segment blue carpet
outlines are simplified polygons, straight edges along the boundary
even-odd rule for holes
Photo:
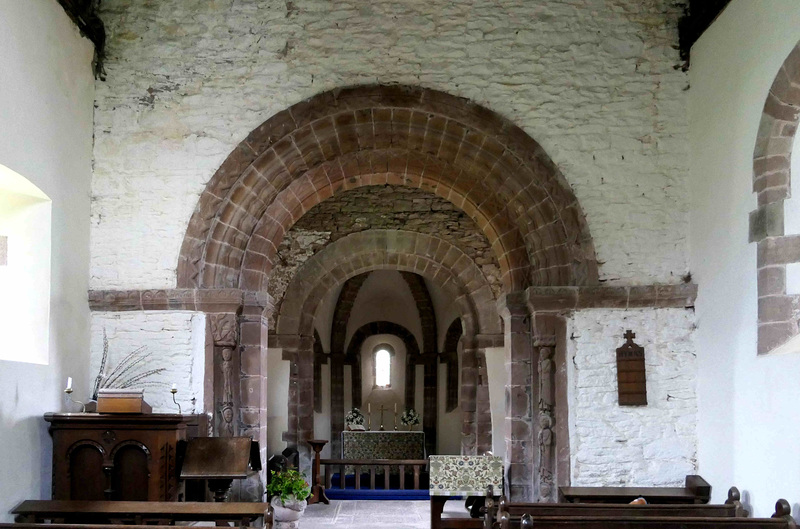
[[[391,476],[390,488],[385,490],[383,476],[379,476],[376,480],[376,489],[370,489],[370,476],[362,473],[360,490],[355,488],[355,475],[349,475],[345,476],[345,489],[339,488],[339,473],[332,475],[332,488],[326,488],[326,494],[329,499],[348,500],[429,500],[428,481],[428,475],[422,475],[420,481],[421,490],[407,489],[400,490],[398,476]],[[413,482],[408,476],[405,481],[406,487],[413,486]]]
[[[427,489],[419,490],[395,490],[391,489],[387,490],[377,489],[373,490],[367,489],[363,489],[357,490],[353,488],[341,489],[332,488],[325,491],[327,497],[332,500],[429,500],[429,492]]]

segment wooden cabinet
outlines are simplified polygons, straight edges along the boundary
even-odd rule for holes
[[[58,500],[119,500],[142,501],[176,501],[181,499],[178,480],[180,461],[187,436],[187,429],[196,431],[198,436],[205,436],[203,416],[187,416],[167,414],[119,415],[88,413],[46,414],[44,418],[50,425],[50,431],[53,441],[53,483],[52,498]]]

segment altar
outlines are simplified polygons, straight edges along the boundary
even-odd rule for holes
[[[356,459],[360,460],[377,459],[410,460],[420,460],[426,458],[425,447],[425,432],[405,431],[345,431],[341,433],[342,459]]]

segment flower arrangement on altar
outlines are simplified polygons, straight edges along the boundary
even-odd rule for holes
[[[407,408],[400,417],[400,422],[405,426],[412,426],[420,424],[420,417],[418,413],[412,408]]]
[[[354,407],[346,414],[345,419],[345,423],[349,425],[363,425],[365,421],[365,417],[359,408]]]

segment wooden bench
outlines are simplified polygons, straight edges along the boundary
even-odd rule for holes
[[[503,496],[498,503],[493,502],[488,491],[486,503],[489,507],[486,511],[483,528],[490,529],[495,525],[495,521],[505,514],[512,524],[519,521],[526,514],[537,520],[541,517],[556,517],[560,516],[577,517],[609,517],[613,518],[628,517],[647,518],[651,517],[672,518],[727,518],[746,517],[747,513],[742,504],[739,490],[735,487],[731,487],[728,492],[728,499],[722,505],[696,504],[648,504],[644,505],[588,503],[584,504],[562,503],[519,503],[507,502]]]
[[[55,529],[55,525],[96,524],[173,525],[177,522],[211,522],[230,523],[244,527],[252,526],[257,520],[263,517],[267,525],[271,522],[271,511],[268,503],[248,502],[215,503],[197,502],[99,501],[42,500],[25,500],[10,512],[16,516],[17,529],[21,529],[19,523],[38,524],[48,521],[52,523],[46,526],[50,529]]]
[[[685,487],[559,487],[559,501],[573,503],[604,503],[625,504],[639,497],[644,497],[651,504],[705,504],[710,500],[711,492],[711,485],[698,475],[687,475],[685,481]]]
[[[759,518],[704,516],[663,516],[621,515],[605,516],[589,515],[585,513],[556,516],[532,516],[529,512],[515,519],[507,511],[499,510],[499,523],[495,526],[501,529],[579,529],[797,529],[797,525],[791,515],[791,508],[786,500],[781,499],[776,504],[776,510],[771,518]],[[568,505],[573,508],[578,506]]]

